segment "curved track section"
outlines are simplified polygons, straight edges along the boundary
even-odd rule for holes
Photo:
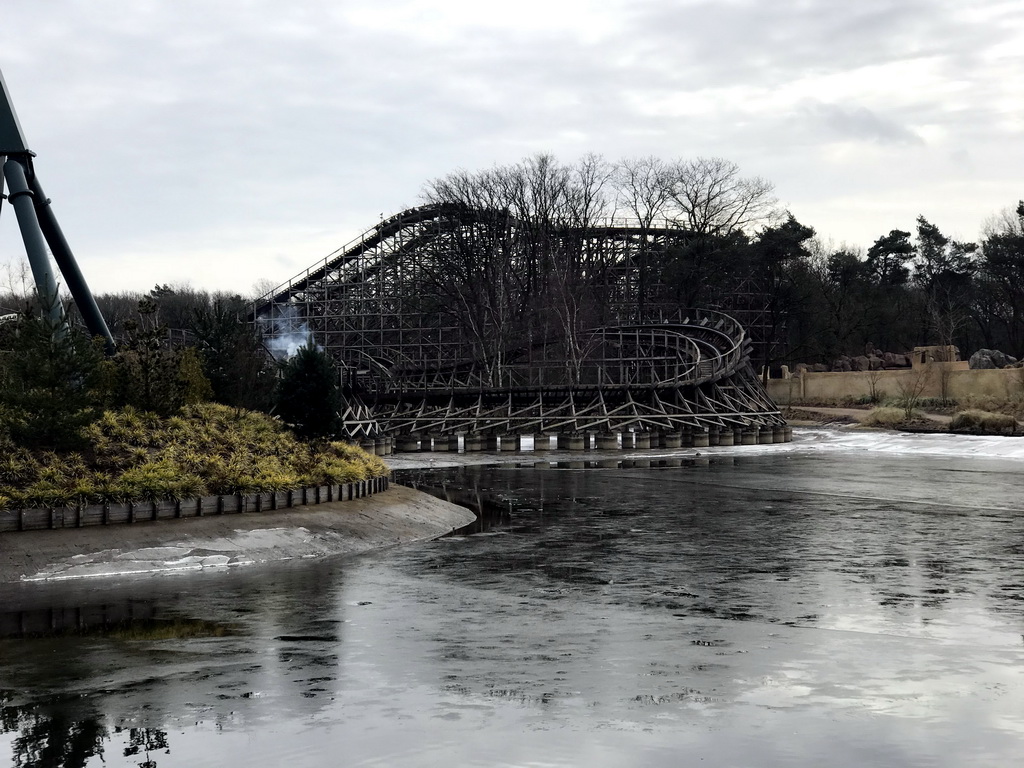
[[[251,313],[271,351],[293,348],[310,337],[329,352],[372,408],[383,430],[395,434],[418,433],[676,430],[781,426],[785,422],[757,380],[750,363],[750,342],[743,328],[730,316],[709,310],[681,309],[649,300],[642,267],[687,237],[681,230],[624,226],[542,227],[517,220],[504,211],[480,211],[452,205],[433,205],[410,209],[390,217],[256,302]]]

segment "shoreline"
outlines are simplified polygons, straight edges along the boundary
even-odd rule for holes
[[[475,521],[475,515],[465,508],[401,485],[394,484],[385,492],[355,500],[297,507],[286,510],[138,523],[116,527],[116,533],[106,526],[0,533],[0,584],[31,583],[161,574],[242,567],[290,560],[348,556],[443,536]]]

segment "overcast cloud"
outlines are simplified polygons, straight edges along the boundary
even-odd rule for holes
[[[591,151],[612,160],[630,156],[723,157],[774,183],[781,202],[823,238],[863,249],[892,228],[912,229],[919,213],[958,239],[977,239],[986,218],[1024,198],[1024,5],[993,0],[761,0],[682,1],[544,0],[469,2],[199,0],[0,0],[0,62],[43,183],[94,291],[146,290],[161,282],[248,293],[258,279],[282,282],[393,212],[417,203],[424,182],[458,169],[481,169],[547,151],[568,163]],[[0,215],[0,264],[24,258],[13,212],[5,204]]]

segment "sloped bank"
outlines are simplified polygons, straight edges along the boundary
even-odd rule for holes
[[[362,498],[280,510],[149,522],[127,525],[0,533],[0,583],[55,580],[154,573],[174,573],[296,559],[347,555],[434,538],[471,523],[476,518],[468,509],[393,483],[387,491]]]

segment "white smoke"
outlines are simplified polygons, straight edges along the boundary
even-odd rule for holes
[[[299,316],[298,307],[291,305],[286,305],[277,309],[275,317],[261,318],[260,322],[263,332],[265,345],[275,360],[284,361],[295,355],[299,348],[308,344],[313,344],[318,348],[304,319]]]

